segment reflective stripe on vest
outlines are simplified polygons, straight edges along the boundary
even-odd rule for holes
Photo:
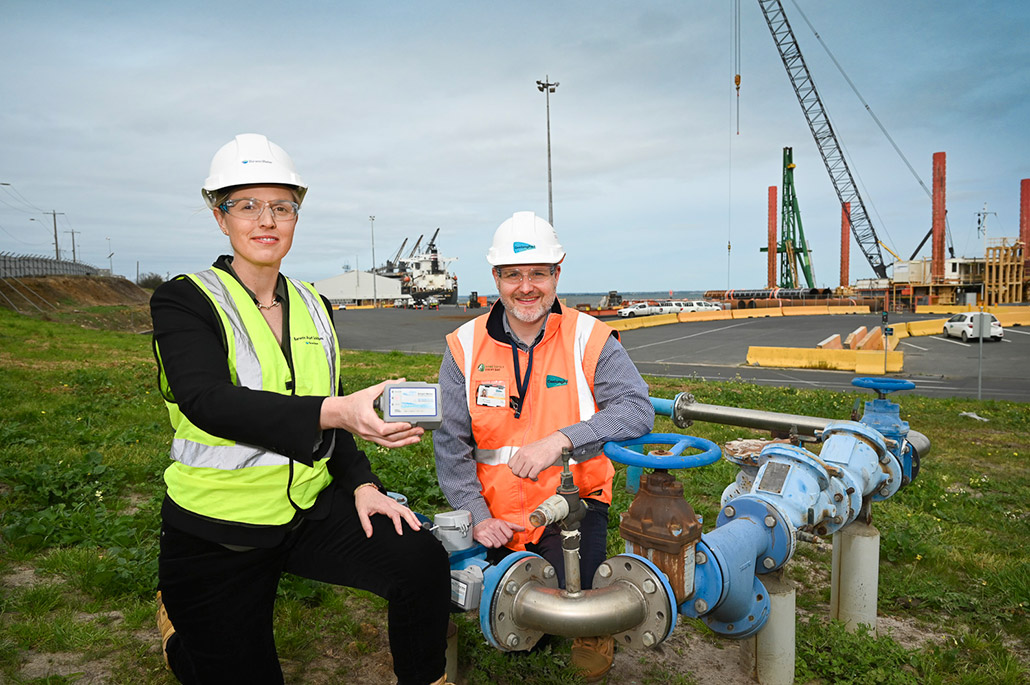
[[[203,433],[177,411],[179,418],[175,437],[172,442],[171,459],[190,467],[232,470],[260,466],[287,466],[291,462],[288,457],[259,447],[237,443]],[[234,383],[239,386],[260,390],[265,389],[261,361],[236,302],[223,279],[232,279],[231,275],[220,276],[213,268],[188,276],[203,286],[201,290],[215,304],[224,326],[229,325],[225,335],[230,346],[229,357]],[[330,396],[336,395],[337,363],[335,331],[321,300],[304,282],[288,278],[287,296],[297,293],[301,302],[290,302],[291,321],[296,311],[295,305],[305,304],[303,310],[310,314],[324,352],[329,372],[329,382],[323,393]],[[331,443],[326,454],[332,453]]]
[[[517,550],[540,539],[543,529],[529,525],[528,514],[541,502],[552,494],[560,479],[560,468],[550,467],[541,472],[536,482],[516,477],[508,467],[509,461],[521,446],[542,438],[559,429],[589,418],[597,411],[593,391],[593,379],[600,353],[612,331],[607,325],[573,309],[565,309],[561,314],[549,313],[543,337],[534,348],[533,367],[521,417],[516,419],[507,397],[515,392],[511,345],[491,338],[487,328],[488,314],[466,323],[447,337],[448,346],[464,377],[466,402],[471,420],[477,475],[492,516],[524,526],[527,530],[515,534],[507,546]],[[570,461],[582,497],[588,495],[606,503],[611,502],[611,479],[614,469],[606,457],[585,455]]]

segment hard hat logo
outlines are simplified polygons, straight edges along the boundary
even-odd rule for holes
[[[564,259],[565,254],[553,228],[548,222],[529,211],[515,213],[498,227],[493,237],[493,241],[487,255],[487,261],[494,266],[516,265],[529,263],[540,264],[558,264]]]
[[[209,175],[202,188],[202,193],[209,207],[213,209],[218,205],[219,191],[235,186],[268,184],[290,186],[295,189],[298,204],[302,203],[307,187],[297,172],[292,159],[283,149],[260,134],[240,134],[219,149],[212,160]]]

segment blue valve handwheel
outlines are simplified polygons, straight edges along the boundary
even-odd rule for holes
[[[853,386],[876,390],[881,393],[888,393],[901,390],[907,390],[915,388],[915,384],[911,381],[903,379],[892,378],[862,377],[856,377],[850,382]]]
[[[635,439],[605,443],[604,454],[614,461],[631,466],[664,469],[694,468],[709,465],[719,460],[721,456],[721,450],[714,442],[698,437],[672,433],[650,433]],[[639,445],[670,445],[669,455],[643,454],[630,448]],[[685,450],[704,450],[698,454],[683,455]]]

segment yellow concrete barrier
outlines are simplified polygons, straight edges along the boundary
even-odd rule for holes
[[[639,324],[642,319],[619,318],[618,320],[606,322],[614,329],[620,331],[636,329],[643,327]]]
[[[934,319],[919,321],[912,321],[905,324],[907,330],[908,336],[923,336],[934,335],[942,333],[943,327],[946,319]],[[899,324],[895,326],[896,330],[902,326]]]
[[[915,313],[922,314],[955,314],[974,310],[974,306],[954,304],[952,305],[916,305],[915,309]]]
[[[664,314],[662,315],[654,315],[642,317],[637,317],[621,319],[617,321],[609,322],[609,325],[616,330],[627,330],[650,327],[675,323],[679,323],[678,314]]]
[[[782,307],[783,315],[788,316],[817,315],[826,315],[830,313],[828,305],[804,305],[802,306],[788,306]]]
[[[870,310],[869,306],[849,305],[832,305],[828,307],[829,313],[834,315],[841,314],[869,314]]]
[[[798,368],[829,369],[853,371],[864,374],[883,375],[886,358],[886,372],[900,372],[903,366],[903,353],[895,351],[885,353],[880,351],[841,350],[801,348],[765,347],[753,346],[748,348],[747,361],[748,365],[783,368]]]
[[[783,316],[781,308],[775,307],[770,307],[766,308],[761,308],[735,309],[731,310],[733,319],[742,319],[763,318]]]
[[[682,322],[724,320],[733,318],[731,310],[710,310],[708,311],[684,312],[678,313],[678,320]]]
[[[1003,327],[1020,326],[1030,326],[1030,310],[1025,310],[1021,312],[1004,312],[995,314],[999,321]]]

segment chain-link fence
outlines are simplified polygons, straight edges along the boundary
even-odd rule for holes
[[[102,269],[86,263],[61,260],[33,255],[19,255],[0,251],[0,278],[60,275],[83,275],[87,276],[104,275],[110,275],[108,269]]]

